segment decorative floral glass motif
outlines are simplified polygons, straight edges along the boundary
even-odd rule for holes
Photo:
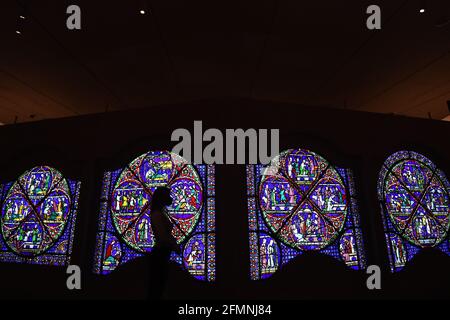
[[[269,277],[284,264],[305,251],[312,250],[319,251],[341,260],[353,269],[362,269],[365,264],[357,205],[354,196],[354,187],[350,170],[335,168],[320,156],[307,150],[300,149],[285,151],[273,159],[268,166],[256,165],[247,165],[247,177],[250,251],[251,269],[251,278],[255,280]]]
[[[394,272],[401,270],[405,265],[421,248],[436,247],[450,255],[448,240],[449,220],[449,198],[450,186],[445,174],[441,171],[427,158],[413,151],[400,151],[390,156],[384,164],[379,176],[378,187],[378,194],[383,214],[383,220],[391,269]]]
[[[135,159],[126,167],[104,175],[103,191],[97,240],[96,259],[94,272],[101,274],[107,274],[129,261],[152,251],[155,241],[151,227],[150,210],[153,192],[159,187],[165,186],[170,188],[173,202],[167,209],[173,223],[172,234],[183,249],[181,256],[172,252],[171,259],[188,270],[196,279],[211,281],[215,280],[215,195],[214,166],[188,164],[184,159],[177,155],[166,151],[151,151]]]
[[[55,265],[68,265],[70,261],[78,200],[80,183],[65,179],[60,172],[55,169],[45,166],[41,166],[32,169],[24,173],[16,182],[3,185],[0,189],[1,199],[1,226],[0,261],[7,262],[18,262]]]

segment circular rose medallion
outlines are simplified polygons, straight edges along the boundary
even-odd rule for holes
[[[155,243],[150,219],[152,195],[158,187],[166,187],[170,188],[173,203],[167,209],[173,225],[172,234],[179,243],[183,242],[192,231],[200,218],[203,201],[203,191],[200,178],[194,166],[190,165],[181,157],[172,153],[163,151],[154,151],[142,155],[131,162],[120,174],[111,193],[111,213],[116,229],[126,243],[131,247],[140,252],[149,252]]]
[[[414,244],[421,247],[428,247],[435,246],[442,242],[446,237],[449,229],[449,195],[447,187],[448,183],[444,175],[440,173],[429,160],[415,153],[409,153],[410,156],[404,159],[400,159],[390,167],[384,179],[384,197],[385,203],[391,222],[400,234],[409,241]]]
[[[45,251],[53,245],[63,232],[69,217],[71,202],[70,190],[68,184],[59,171],[49,167],[35,167],[22,175],[17,181],[13,183],[8,192],[2,208],[2,231],[6,244],[16,253],[25,256],[35,256]]]
[[[271,164],[263,172],[259,190],[259,204],[266,223],[272,231],[276,235],[288,246],[303,250],[319,250],[325,247],[335,240],[343,229],[347,213],[347,196],[343,181],[336,169],[320,156],[310,151],[301,150],[287,150],[272,160]]]

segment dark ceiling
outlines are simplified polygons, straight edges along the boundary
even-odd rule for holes
[[[446,101],[450,99],[450,24],[441,27],[435,26],[450,15],[450,0],[427,0],[425,14],[419,14],[420,0],[385,0],[381,1],[349,0],[343,1],[263,0],[215,1],[211,0],[43,1],[26,1],[0,0],[0,123],[12,123],[131,108],[150,107],[154,105],[220,97],[245,97],[315,106],[323,106],[442,119],[449,114]],[[382,8],[382,30],[371,31],[366,28],[366,6],[376,3]],[[77,3],[82,9],[82,31],[69,31],[66,27],[66,7]],[[26,18],[20,26],[21,35],[16,34],[22,2],[27,6]],[[139,10],[145,1],[147,14],[140,15]]]

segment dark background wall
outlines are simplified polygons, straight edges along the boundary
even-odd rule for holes
[[[175,128],[186,128],[193,133],[193,120],[203,120],[203,128],[280,128],[280,150],[297,147],[310,149],[320,154],[334,165],[352,168],[355,176],[368,264],[379,264],[382,269],[382,290],[370,291],[365,286],[367,275],[363,272],[351,271],[335,259],[314,253],[306,253],[288,264],[268,280],[250,282],[245,174],[245,165],[218,165],[216,171],[216,237],[217,280],[213,283],[198,282],[174,264],[171,268],[166,297],[172,299],[218,299],[237,298],[260,299],[342,298],[450,298],[450,257],[434,249],[424,250],[400,273],[390,274],[376,191],[378,172],[386,158],[395,151],[409,149],[424,154],[437,164],[448,176],[450,172],[450,123],[445,122],[333,109],[309,108],[295,105],[257,101],[221,99],[176,105],[169,105],[145,109],[85,116],[0,127],[0,182],[12,181],[32,166],[45,164],[59,169],[66,177],[82,181],[79,210],[76,227],[72,263],[82,268],[82,291],[69,291],[66,287],[66,268],[0,263],[0,298],[145,298],[148,275],[146,259],[135,260],[107,276],[94,275],[92,271],[102,175],[104,171],[122,167],[137,156],[151,149],[171,149],[174,144],[169,139]]]

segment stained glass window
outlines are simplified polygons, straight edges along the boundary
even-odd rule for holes
[[[10,262],[53,265],[61,266],[69,264],[72,248],[80,184],[79,182],[66,179],[58,170],[45,166],[35,167],[21,175],[17,181],[0,186],[1,214],[0,262]]]
[[[300,149],[296,150],[288,150],[273,158],[269,165],[247,165],[248,210],[251,274],[253,280],[268,278],[290,260],[306,251],[313,250],[334,257],[353,269],[359,270],[365,267],[365,262],[358,210],[351,170],[332,167],[323,157],[307,150]]]
[[[215,169],[213,165],[190,165],[181,157],[168,151],[152,151],[138,157],[124,168],[111,172],[106,172],[104,176],[95,261],[94,272],[100,274],[108,274],[129,261],[152,251],[155,241],[151,227],[150,210],[153,192],[159,187],[164,186],[170,188],[173,202],[167,209],[173,223],[172,234],[182,248],[181,255],[172,252],[171,260],[178,264],[199,280],[210,281],[215,281]]]
[[[392,272],[400,271],[422,248],[435,247],[450,255],[448,236],[449,224],[449,199],[450,185],[444,173],[440,170],[427,158],[422,155],[412,151],[400,151],[390,156],[385,162],[379,174],[378,189],[378,196],[380,201],[390,264]]]

